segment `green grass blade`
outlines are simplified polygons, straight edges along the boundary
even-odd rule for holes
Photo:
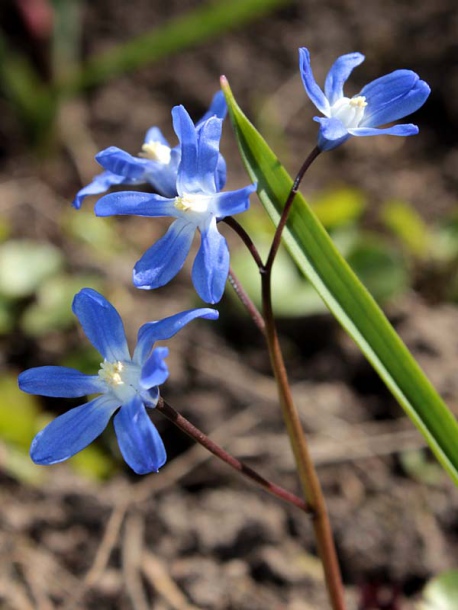
[[[188,48],[199,45],[228,31],[232,30],[260,17],[278,7],[286,4],[291,0],[217,0],[203,5],[188,13],[174,19],[160,28],[146,33],[101,55],[91,58],[79,73],[75,74],[61,84],[61,89],[66,93],[75,93],[87,87],[92,86],[156,61]]]
[[[426,377],[377,304],[339,253],[329,236],[302,196],[297,194],[284,236],[284,241],[295,261],[315,288],[331,312],[357,344],[427,441],[439,461],[458,486],[458,424],[455,418]],[[243,159],[252,180],[258,182],[258,194],[265,208],[276,224],[293,181],[262,137],[248,120],[237,104],[225,79],[222,80],[223,88]]]

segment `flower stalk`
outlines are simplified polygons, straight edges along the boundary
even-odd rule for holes
[[[155,408],[181,430],[201,445],[216,457],[272,495],[290,504],[295,506],[306,513],[312,514],[312,511],[306,502],[294,494],[275,484],[264,478],[253,469],[234,457],[213,441],[184,417],[176,411],[160,397]]]
[[[261,269],[263,316],[265,324],[265,334],[270,358],[278,389],[280,405],[297,467],[300,483],[307,503],[314,515],[313,524],[319,556],[322,561],[327,589],[333,610],[346,610],[341,574],[325,500],[316,470],[293,398],[281,349],[272,304],[272,293],[271,283],[273,264],[281,242],[282,233],[287,222],[295,197],[305,173],[322,151],[316,146],[305,160],[297,174],[287,198],[272,243],[266,263]]]

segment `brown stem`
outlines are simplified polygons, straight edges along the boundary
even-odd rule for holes
[[[265,322],[260,312],[250,298],[240,282],[232,269],[230,269],[228,279],[237,296],[262,334],[265,335]]]
[[[259,269],[262,269],[264,266],[260,255],[254,243],[249,235],[241,225],[231,216],[227,216],[220,221],[225,223],[229,226],[237,233],[244,243],[252,256],[255,262]]]
[[[280,403],[288,434],[294,455],[303,492],[308,506],[312,508],[314,517],[313,524],[319,555],[323,565],[328,592],[333,610],[345,610],[345,605],[341,575],[325,501],[321,487],[302,427],[298,412],[294,403],[281,350],[271,305],[270,284],[270,274],[262,276],[264,311],[264,318],[266,325],[266,335],[271,362],[278,388]]]
[[[208,437],[174,409],[160,397],[156,408],[168,419],[184,432],[204,447],[214,455],[247,478],[254,482],[259,486],[272,495],[284,501],[297,507],[306,513],[310,513],[307,503],[303,500],[285,489],[269,481],[263,477],[254,470],[227,452]]]
[[[319,556],[322,561],[328,593],[333,610],[345,610],[344,591],[333,536],[323,493],[304,433],[297,409],[294,403],[278,336],[272,305],[271,280],[273,263],[280,244],[283,230],[300,184],[308,168],[320,153],[319,149],[315,148],[304,162],[297,175],[287,199],[273,240],[266,264],[261,271],[263,311],[266,328],[266,337],[272,366],[277,384],[282,411],[307,505],[313,509],[314,518],[313,523]]]
[[[277,226],[265,267],[267,269],[271,269],[276,255],[280,246],[282,234],[288,218],[295,196],[297,193],[301,182],[306,172],[315,159],[317,158],[321,151],[316,146],[305,160],[298,173],[295,179],[284,206],[282,212],[279,222]]]

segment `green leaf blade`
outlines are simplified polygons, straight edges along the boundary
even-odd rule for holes
[[[438,394],[372,297],[340,254],[327,233],[301,195],[297,193],[284,235],[284,241],[290,253],[302,271],[317,291],[331,312],[354,340],[427,441],[439,461],[458,486],[458,423]],[[267,212],[276,225],[280,216],[281,210],[291,188],[293,181],[262,137],[244,115],[234,98],[227,82],[223,76],[222,83],[242,157],[252,180],[258,182],[258,194]]]

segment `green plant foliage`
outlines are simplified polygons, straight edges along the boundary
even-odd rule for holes
[[[96,481],[106,479],[115,472],[115,463],[113,459],[96,444],[91,444],[70,459],[69,464],[74,470],[86,478]]]
[[[331,312],[351,336],[374,367],[405,411],[424,436],[437,458],[458,485],[458,423],[426,377],[374,300],[345,261],[303,197],[299,193],[295,200],[284,235],[284,241],[297,264],[317,291]],[[235,101],[227,82],[224,78],[222,83],[241,153],[251,179],[258,182],[258,194],[265,208],[274,222],[278,221],[282,207],[291,189],[293,181],[262,137],[245,116]]]
[[[61,83],[60,90],[69,93],[75,93],[87,87],[102,83],[112,78],[134,70],[144,65],[153,63],[163,58],[192,47],[200,45],[221,35],[225,32],[241,27],[245,24],[260,17],[278,7],[287,4],[290,0],[220,0],[206,3],[162,26],[160,30],[155,29],[101,55],[91,58],[81,70]]]
[[[36,419],[40,411],[39,407],[38,400],[35,396],[23,393],[19,389],[17,383],[17,376],[12,374],[7,374],[0,377],[0,437],[4,440],[11,442],[23,448],[28,448],[36,432]]]
[[[419,610],[456,610],[458,607],[458,570],[454,569],[443,573],[429,582],[426,586],[423,592],[422,599],[417,606]]]
[[[427,256],[430,244],[428,228],[423,220],[416,210],[412,206],[405,202],[401,201],[388,201],[383,206],[381,212],[381,217],[385,224],[398,238],[410,254],[417,257],[422,257]]]
[[[63,256],[59,249],[49,244],[27,240],[11,240],[0,245],[0,293],[4,298],[15,299],[31,296],[45,279],[53,275],[63,267]]]
[[[330,229],[350,223],[354,223],[359,219],[365,208],[366,204],[366,199],[364,193],[358,189],[347,187],[341,187],[328,190],[320,194],[311,204],[313,211],[325,228]]]
[[[120,252],[124,246],[115,227],[116,225],[111,218],[106,218],[104,222],[100,222],[100,219],[94,215],[93,211],[79,210],[77,214],[72,208],[65,216],[63,220],[63,227],[65,234],[88,246],[91,250],[91,256],[95,255],[98,260],[109,260],[116,253]]]
[[[21,319],[21,327],[26,334],[33,336],[40,336],[48,332],[65,329],[72,325],[76,319],[71,308],[74,295],[84,287],[99,289],[101,283],[100,279],[90,276],[70,276],[63,274],[57,274],[44,281],[37,290],[36,301],[27,308]]]

